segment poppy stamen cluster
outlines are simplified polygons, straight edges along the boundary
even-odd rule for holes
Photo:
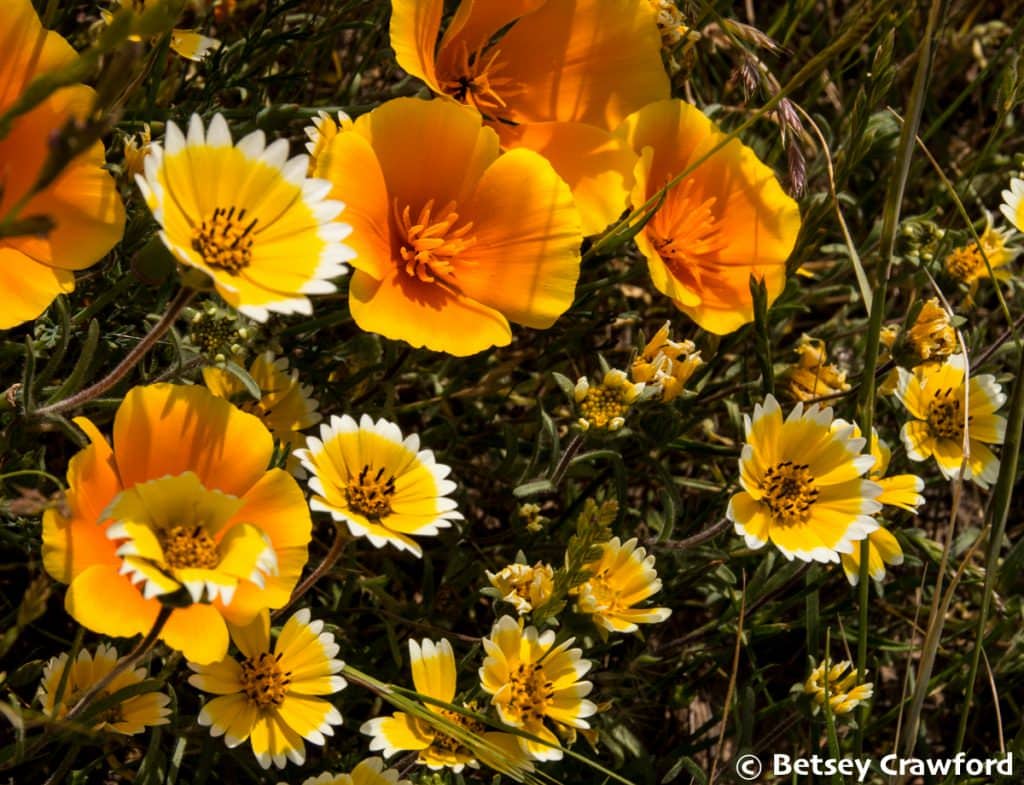
[[[395,212],[400,245],[399,254],[404,263],[404,273],[425,283],[435,283],[439,277],[449,283],[455,276],[453,259],[476,242],[475,237],[468,236],[473,229],[473,222],[469,221],[456,229],[459,218],[454,201],[450,201],[433,216],[434,200],[430,198],[413,221],[409,205],[399,211],[397,201],[395,203]]]

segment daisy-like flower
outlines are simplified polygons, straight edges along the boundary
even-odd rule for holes
[[[923,304],[914,323],[907,332],[907,342],[916,354],[920,361],[939,361],[955,352],[957,345],[956,333],[950,321],[949,315],[936,298],[931,298]]]
[[[379,106],[336,134],[318,160],[316,175],[331,180],[335,194],[349,205],[345,216],[355,227],[350,242],[357,251],[348,302],[355,322],[365,330],[419,346],[463,356],[511,342],[510,321],[536,328],[549,328],[572,304],[579,271],[581,235],[580,218],[567,185],[543,157],[526,149],[499,156],[498,136],[473,112],[449,102],[399,98]]]
[[[392,0],[390,38],[400,67],[427,84],[435,94],[473,108],[500,135],[504,149],[527,148],[543,155],[570,187],[581,214],[584,235],[597,233],[620,216],[627,205],[637,155],[611,133],[624,116],[652,101],[668,98],[671,87],[660,56],[661,41],[654,10],[645,3],[616,0],[532,0],[504,3],[461,2],[445,33],[439,36],[444,4],[441,0]]]
[[[85,692],[114,669],[121,661],[115,648],[106,644],[100,644],[94,654],[84,649],[80,650],[76,659],[69,665],[68,653],[63,653],[51,659],[44,667],[38,693],[43,713],[55,719],[62,719]],[[143,732],[149,727],[168,724],[170,697],[163,693],[154,691],[134,695],[100,713],[93,726],[94,731],[107,730],[125,734],[135,734]],[[96,697],[101,699],[145,680],[148,676],[144,667],[121,672]],[[59,706],[56,701],[60,683],[66,670],[68,671]]]
[[[310,314],[312,308],[306,295],[332,293],[337,288],[329,281],[347,272],[344,262],[352,258],[353,251],[343,243],[352,228],[334,220],[343,209],[343,203],[327,199],[331,184],[306,177],[308,157],[288,158],[288,141],[280,139],[267,146],[262,131],[255,131],[233,145],[227,122],[218,113],[206,130],[198,114],[191,117],[187,138],[173,122],[168,123],[163,146],[153,142],[141,176],[135,179],[161,229],[160,238],[180,262],[208,274],[221,298],[244,314],[262,322],[273,312]]]
[[[882,487],[882,492],[876,499],[884,506],[892,506],[914,514],[924,502],[923,492],[924,482],[920,477],[912,474],[886,475],[891,458],[891,449],[875,432],[871,444],[871,452],[874,462],[867,477]],[[869,576],[878,582],[884,578],[886,565],[896,566],[903,563],[903,552],[897,539],[886,529],[881,526],[868,536],[869,554]],[[852,585],[857,585],[859,578],[861,548],[856,545],[849,554],[841,554],[842,569]],[[832,427],[844,427],[847,423],[838,419]],[[853,436],[862,436],[859,427],[854,425]]]
[[[803,335],[795,348],[799,361],[786,370],[787,390],[795,400],[803,401],[851,389],[846,380],[846,373],[833,364],[827,362],[827,349],[824,340]]]
[[[595,624],[609,632],[627,633],[637,631],[638,624],[661,623],[671,615],[671,609],[662,607],[636,607],[662,588],[654,566],[656,557],[647,554],[645,548],[637,546],[638,540],[634,537],[624,543],[617,537],[600,545],[602,555],[583,567],[592,576],[571,591],[576,597],[576,607],[579,612],[591,615]]]
[[[284,769],[287,759],[301,766],[305,760],[305,741],[321,746],[334,732],[332,726],[342,724],[342,716],[331,703],[319,696],[335,694],[348,684],[339,673],[345,665],[336,658],[339,647],[331,633],[323,632],[323,621],[311,621],[308,608],[291,615],[272,646],[270,638],[269,613],[263,612],[245,628],[231,627],[231,637],[244,659],[240,661],[230,657],[211,664],[187,663],[195,673],[188,680],[193,687],[218,696],[205,703],[198,717],[199,724],[210,727],[212,737],[223,737],[227,747],[234,748],[248,740],[258,762],[265,770],[272,765]]]
[[[498,592],[502,600],[513,605],[519,615],[523,615],[544,604],[551,596],[553,589],[554,572],[551,566],[542,562],[538,562],[532,566],[520,563],[509,564],[497,573],[485,572],[490,583]]]
[[[448,477],[451,468],[437,462],[431,450],[421,450],[418,434],[403,437],[398,426],[384,419],[376,421],[364,414],[358,423],[350,416],[332,417],[330,423],[321,425],[319,438],[309,436],[306,448],[295,453],[312,476],[308,483],[315,495],[310,504],[313,510],[329,513],[335,521],[345,522],[353,536],[365,537],[378,549],[389,543],[418,557],[422,556],[422,549],[411,536],[432,536],[462,517],[449,495],[457,487]]]
[[[312,125],[305,127],[304,131],[308,140],[305,146],[309,156],[308,174],[312,176],[331,141],[341,129],[350,129],[352,125],[351,117],[342,111],[337,111],[336,118],[330,116],[327,112],[319,111],[317,117],[312,119]],[[329,168],[325,162],[324,168]]]
[[[290,373],[287,358],[275,358],[274,354],[268,351],[256,357],[249,369],[250,376],[260,388],[261,396],[259,400],[253,400],[240,379],[229,371],[214,366],[203,368],[203,378],[206,385],[216,396],[233,401],[242,409],[259,417],[278,441],[290,451],[288,469],[299,477],[306,476],[294,451],[305,444],[305,436],[300,432],[320,422],[323,418],[317,411],[318,403],[311,395],[312,387],[300,384],[297,370]]]
[[[880,527],[873,516],[882,508],[878,498],[884,490],[878,483],[862,478],[876,462],[872,455],[862,455],[865,439],[854,436],[854,426],[844,423],[834,427],[832,409],[798,403],[785,420],[776,399],[769,394],[763,405],[755,405],[753,417],[745,414],[746,439],[739,462],[741,491],[731,498],[726,514],[749,547],[758,549],[770,541],[789,559],[796,557],[805,561],[840,562],[840,553],[850,554],[866,536]]]
[[[582,649],[570,648],[575,639],[571,638],[556,646],[554,629],[541,634],[533,625],[524,629],[523,622],[510,616],[504,616],[495,623],[490,636],[482,641],[487,655],[479,672],[482,687],[488,693],[503,722],[547,741],[556,747],[517,736],[521,748],[533,758],[539,760],[560,760],[564,755],[548,723],[571,741],[575,738],[575,730],[590,728],[586,718],[596,713],[597,705],[584,698],[593,690],[590,681],[579,681],[590,669],[592,663],[582,658]]]
[[[786,279],[786,264],[801,226],[797,203],[784,193],[773,171],[759,160],[753,151],[734,138],[669,190],[657,212],[634,239],[647,261],[653,284],[704,329],[717,334],[728,334],[754,319],[749,277],[764,280],[769,304],[783,291]],[[675,178],[722,141],[725,135],[699,109],[678,99],[655,102],[627,117],[617,131],[641,157],[631,200],[634,208],[639,208]]]
[[[212,51],[220,46],[221,42],[217,39],[201,35],[193,30],[174,28],[171,32],[169,45],[172,51],[184,58],[197,62],[202,60]],[[114,13],[121,12],[133,13],[139,15],[143,14],[157,4],[150,0],[116,0],[114,11],[101,10],[101,15],[105,23],[109,24],[113,19]],[[131,35],[130,40],[141,41],[143,36],[137,35]]]
[[[963,477],[986,489],[997,478],[999,461],[988,445],[1003,444],[1006,424],[1005,418],[994,413],[1005,403],[1006,396],[992,375],[982,375],[966,379],[964,355],[951,355],[944,363],[928,363],[917,367],[911,372],[901,368],[897,396],[912,418],[902,427],[901,436],[909,458],[916,461],[924,461],[933,456],[946,479],[958,478],[965,457],[963,448],[965,417],[968,425],[969,452]]]
[[[660,391],[659,397],[662,402],[669,402],[680,396],[693,373],[704,363],[694,343],[688,340],[680,342],[669,339],[670,322],[666,321],[645,346],[630,368],[630,375],[633,381],[656,387]]]
[[[581,377],[577,382],[574,389],[574,397],[579,415],[577,423],[584,431],[593,428],[614,431],[621,429],[625,423],[625,418],[632,406],[644,391],[646,384],[630,382],[623,370],[611,369],[604,374],[603,381],[592,386],[586,377]]]
[[[871,683],[857,684],[857,672],[850,661],[845,661],[832,665],[828,658],[816,667],[803,685],[803,692],[812,697],[812,713],[817,714],[825,704],[826,694],[826,677],[827,681],[829,703],[831,711],[834,715],[848,714],[859,705],[869,700],[873,695],[873,687]]]
[[[68,613],[86,628],[110,636],[132,636],[150,631],[164,604],[174,608],[161,632],[161,639],[193,661],[207,663],[224,658],[229,644],[225,620],[244,626],[263,610],[286,604],[308,557],[311,522],[304,495],[295,480],[282,469],[267,469],[274,450],[274,439],[262,422],[201,387],[160,384],[129,390],[114,418],[112,446],[87,418],[74,420],[92,442],[68,464],[67,516],[57,507],[46,510],[43,520],[43,564],[52,577],[70,585],[64,602]]]
[[[1010,181],[1008,189],[1001,192],[1002,202],[1000,206],[1000,211],[1013,226],[1019,231],[1024,232],[1024,180],[1013,176]]]
[[[521,753],[515,736],[505,733],[488,731],[485,725],[464,714],[427,703],[425,709],[460,728],[483,738],[487,745],[472,750],[459,740],[445,733],[426,720],[401,712],[368,721],[361,726],[361,732],[372,737],[369,749],[382,752],[385,757],[390,757],[400,751],[418,751],[418,762],[434,770],[449,767],[457,774],[467,766],[477,768],[480,762],[500,770],[529,768],[528,759]],[[455,659],[449,642],[443,639],[436,643],[425,638],[421,643],[409,640],[410,660],[415,689],[425,696],[451,704],[455,698],[457,675]],[[467,704],[466,708],[475,710],[475,704]]]
[[[1010,278],[1011,272],[1006,266],[1016,257],[1016,249],[1011,246],[1012,230],[1002,230],[995,228],[987,217],[986,227],[980,235],[977,242],[971,241],[952,250],[945,259],[945,269],[950,276],[968,286],[968,296],[972,298],[976,292],[980,281],[991,277],[998,281],[1004,281]]]
[[[348,773],[337,774],[325,773],[315,777],[310,777],[303,781],[302,785],[413,785],[409,780],[401,779],[399,772],[395,769],[386,768],[383,759],[376,757],[364,759],[359,763]],[[278,785],[287,785],[285,782]]]
[[[59,294],[73,292],[75,285],[74,271],[84,269],[99,261],[122,237],[125,219],[124,209],[113,178],[104,170],[105,154],[103,143],[96,142],[70,161],[53,181],[20,204],[35,186],[50,155],[53,133],[69,123],[86,117],[93,109],[94,91],[85,85],[70,85],[54,92],[27,112],[15,118],[8,132],[0,140],[2,170],[0,194],[0,221],[47,217],[53,228],[45,233],[34,232],[0,238],[0,331],[38,317]],[[43,28],[30,0],[7,0],[0,15],[0,114],[4,114],[21,96],[34,79],[74,63],[78,55],[60,35]],[[21,205],[17,215],[10,212],[15,205]]]

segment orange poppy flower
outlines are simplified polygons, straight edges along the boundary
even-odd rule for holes
[[[585,235],[601,231],[625,209],[636,156],[610,133],[626,115],[653,101],[669,98],[670,86],[661,57],[661,39],[655,14],[649,4],[630,0],[509,0],[503,2],[463,0],[439,42],[443,0],[393,0],[390,36],[398,63],[437,94],[476,108],[499,134],[506,149],[526,147],[544,155],[571,187],[581,213]]]
[[[647,261],[654,285],[703,328],[717,334],[728,334],[754,319],[749,282],[751,276],[764,281],[770,304],[784,290],[787,262],[801,225],[797,204],[784,193],[773,172],[750,149],[734,138],[694,169],[690,174],[668,191],[662,206],[635,239]],[[632,196],[633,208],[639,208],[671,180],[721,142],[725,135],[699,109],[678,99],[654,103],[629,116],[617,132],[641,155]]]
[[[387,102],[338,132],[318,157],[315,176],[332,182],[334,196],[346,202],[346,220],[354,229],[347,241],[356,252],[349,296],[350,311],[361,328],[412,344],[463,356],[511,341],[510,321],[536,328],[548,328],[572,304],[579,271],[581,236],[580,218],[567,185],[542,156],[525,149],[500,155],[497,134],[481,124],[480,115],[452,103],[404,98]]]
[[[156,385],[132,388],[115,414],[112,446],[88,418],[75,419],[92,442],[68,464],[68,516],[53,508],[43,518],[43,559],[45,568],[57,580],[70,584],[65,600],[66,611],[85,627],[109,636],[131,636],[151,630],[163,603],[174,607],[160,637],[195,663],[207,664],[224,658],[229,641],[225,620],[244,626],[263,610],[285,605],[306,561],[312,525],[304,495],[294,479],[282,469],[267,469],[274,449],[273,437],[260,420],[198,386]]]
[[[105,150],[99,141],[68,164],[55,180],[20,206],[17,219],[46,215],[54,224],[46,235],[25,235],[0,238],[0,329],[10,328],[39,316],[58,294],[74,291],[74,271],[89,267],[105,255],[122,236],[126,217],[113,178],[104,170]],[[49,156],[51,137],[71,120],[84,117],[91,111],[95,92],[83,85],[72,85],[54,93],[31,110],[15,118],[10,132],[0,140],[0,159],[3,163],[3,182],[0,191],[0,219],[9,217],[10,211],[32,190]],[[78,55],[60,35],[43,28],[30,0],[7,0],[0,16],[0,115],[11,108],[34,78],[73,63]]]

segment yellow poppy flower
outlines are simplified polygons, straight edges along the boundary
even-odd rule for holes
[[[62,719],[85,692],[114,669],[120,661],[116,648],[100,643],[94,654],[84,649],[80,650],[76,659],[69,665],[68,653],[63,653],[51,659],[44,667],[39,690],[39,697],[43,713],[55,719]],[[125,734],[135,734],[143,732],[149,727],[168,724],[170,697],[163,693],[154,691],[134,695],[100,713],[93,724],[94,731],[107,730]],[[122,671],[96,697],[101,699],[145,680],[148,676],[144,667]],[[62,678],[65,682],[60,704],[55,703]],[[62,674],[67,670],[67,678]]]
[[[630,382],[623,371],[616,369],[609,369],[600,383],[592,385],[586,377],[579,378],[574,389],[574,397],[579,415],[577,423],[583,431],[593,428],[614,431],[621,429],[625,423],[625,418],[634,404],[644,392],[645,384]]]
[[[492,696],[491,700],[503,722],[547,741],[557,746],[550,746],[521,737],[517,737],[522,749],[533,758],[539,760],[560,760],[563,756],[557,738],[546,723],[550,724],[570,738],[574,738],[576,729],[586,729],[590,727],[586,719],[596,713],[597,706],[584,698],[593,690],[590,681],[579,681],[590,669],[592,663],[583,659],[581,649],[570,647],[575,640],[571,638],[556,646],[554,629],[541,634],[533,625],[524,629],[522,621],[505,615],[495,624],[489,637],[481,640],[487,655],[479,672],[482,688]]]
[[[284,769],[287,759],[301,766],[305,761],[305,741],[322,746],[334,732],[332,726],[342,724],[342,716],[331,703],[319,696],[335,694],[346,686],[346,680],[338,674],[345,665],[336,658],[339,647],[331,633],[323,632],[323,621],[310,621],[309,609],[301,609],[288,619],[272,647],[270,639],[269,614],[264,611],[245,627],[231,626],[231,637],[244,659],[239,661],[231,657],[209,664],[187,663],[195,673],[188,680],[193,687],[218,696],[205,703],[198,717],[199,724],[210,727],[212,737],[223,737],[227,747],[234,748],[248,740],[258,762],[265,770],[272,765]]]
[[[69,516],[52,507],[43,517],[43,562],[52,577],[70,585],[64,602],[68,613],[82,625],[101,634],[126,637],[150,631],[164,602],[175,607],[160,635],[167,644],[198,663],[222,659],[229,645],[225,620],[244,625],[265,609],[286,604],[308,557],[311,525],[307,503],[296,481],[284,470],[266,468],[273,453],[273,437],[260,420],[200,387],[158,384],[130,390],[115,414],[112,446],[87,418],[75,419],[92,443],[72,458],[67,471]]]
[[[457,486],[448,478],[450,467],[437,463],[431,450],[420,450],[419,438],[415,433],[404,439],[398,426],[381,418],[375,422],[364,413],[358,424],[351,416],[333,417],[329,424],[321,425],[319,438],[309,436],[306,448],[295,453],[312,476],[308,484],[315,494],[310,504],[312,510],[329,513],[334,520],[345,523],[354,536],[365,537],[377,548],[387,543],[420,557],[423,550],[410,536],[433,536],[462,517],[449,495]]]
[[[871,452],[874,462],[867,477],[882,487],[882,492],[876,500],[884,506],[894,506],[914,514],[925,501],[921,493],[925,484],[920,477],[910,474],[886,476],[891,457],[891,449],[875,432],[871,444]],[[869,576],[878,582],[884,578],[886,565],[898,566],[903,563],[903,552],[897,539],[887,530],[881,526],[868,536],[869,552]],[[844,573],[852,585],[859,583],[860,555],[860,546],[856,545],[849,554],[840,554]],[[832,428],[840,428],[848,425],[842,420],[836,420]],[[858,426],[853,425],[853,437],[861,437],[861,432]]]
[[[365,330],[412,344],[464,356],[511,342],[510,320],[534,328],[549,328],[573,303],[582,239],[579,216],[567,186],[542,157],[526,149],[500,155],[497,134],[480,124],[480,116],[452,103],[405,98],[390,101],[359,117],[350,129],[337,132],[319,159],[316,174],[332,181],[335,195],[347,203],[346,218],[355,227],[350,242],[357,251],[349,296],[350,310],[357,324]]]
[[[786,282],[786,264],[801,226],[798,206],[781,188],[772,170],[760,161],[751,149],[733,138],[668,192],[657,212],[635,239],[647,261],[653,284],[703,328],[718,335],[728,333],[753,320],[753,307],[749,284],[750,276],[763,280],[767,290],[769,304],[781,294]],[[618,131],[641,157],[631,200],[637,209],[673,179],[722,141],[724,135],[698,108],[677,99],[656,102],[627,117]]]
[[[812,697],[812,713],[817,714],[824,705],[826,694],[826,677],[831,712],[836,715],[848,714],[859,705],[869,700],[873,695],[873,687],[871,683],[857,684],[857,671],[849,660],[833,665],[828,658],[818,665],[805,682],[802,691]]]
[[[637,631],[639,624],[659,623],[670,617],[671,609],[662,607],[652,608],[635,607],[661,589],[661,582],[654,567],[656,557],[647,554],[645,548],[637,547],[638,539],[632,538],[624,543],[616,537],[600,545],[601,551],[599,558],[583,567],[592,576],[575,589],[577,610],[581,613],[590,614],[595,624],[608,631],[625,633]]]
[[[217,367],[204,367],[202,372],[205,385],[217,396],[235,402],[241,409],[259,417],[277,440],[289,450],[288,470],[302,479],[306,476],[294,451],[305,445],[305,436],[300,432],[320,422],[323,417],[317,412],[318,402],[310,396],[313,388],[299,384],[298,371],[289,372],[287,358],[275,358],[274,354],[268,351],[256,357],[249,369],[249,374],[260,389],[261,397],[258,401],[252,399],[241,380],[231,372]]]
[[[217,39],[201,35],[191,30],[174,28],[171,32],[169,47],[180,56],[196,62],[203,60],[209,53],[220,46],[221,42]],[[115,12],[122,11],[141,13],[146,10],[147,0],[116,0]],[[101,15],[105,23],[109,24],[113,18],[113,13],[106,10],[101,10]],[[142,40],[140,36],[132,35],[129,40],[138,41]],[[150,2],[151,8],[154,3]]]
[[[485,572],[490,583],[498,592],[502,600],[514,606],[519,616],[528,613],[544,604],[551,596],[553,590],[554,572],[551,566],[542,562],[538,562],[532,566],[520,563],[509,564],[496,573]]]
[[[648,384],[660,390],[660,401],[669,402],[680,396],[692,375],[704,362],[692,341],[677,342],[669,338],[670,322],[666,321],[650,340],[631,366],[630,375],[633,381]]]
[[[316,777],[310,777],[303,781],[302,785],[413,785],[409,780],[401,779],[399,773],[396,769],[385,769],[384,761],[380,758],[374,757],[365,759],[358,764],[348,773],[338,774],[324,773]],[[286,785],[284,782],[278,785]]]
[[[528,148],[543,155],[571,188],[581,215],[584,235],[600,232],[626,209],[636,155],[610,132],[626,115],[652,101],[669,98],[671,87],[660,56],[661,39],[654,9],[631,0],[518,0],[502,3],[461,2],[444,34],[440,34],[443,0],[392,0],[390,38],[400,67],[426,83],[435,94],[474,108],[501,137],[504,149]]]
[[[361,732],[372,737],[370,751],[381,751],[386,759],[401,751],[416,751],[418,762],[434,770],[449,767],[457,774],[467,766],[475,768],[482,762],[500,770],[508,770],[508,764],[520,768],[529,768],[528,761],[519,750],[516,738],[510,734],[487,731],[483,724],[463,714],[427,703],[427,709],[466,730],[482,737],[493,749],[468,749],[458,740],[444,733],[427,721],[402,712],[368,721],[361,726]],[[457,669],[450,642],[444,639],[436,643],[426,638],[420,643],[410,639],[409,643],[411,670],[416,691],[425,696],[451,704],[456,694]],[[503,765],[497,758],[497,754],[506,760]],[[475,708],[471,703],[467,708]]]
[[[0,237],[0,329],[9,329],[39,316],[59,294],[73,292],[75,285],[74,271],[84,269],[99,261],[122,237],[125,220],[124,208],[113,178],[104,170],[105,150],[99,141],[74,158],[50,184],[27,199],[15,216],[10,211],[31,192],[49,157],[52,135],[61,128],[92,113],[95,91],[81,84],[59,89],[29,111],[15,118],[9,132],[0,141],[0,161],[4,162],[0,194],[0,219],[26,219],[45,215],[54,225],[49,232]],[[60,35],[43,28],[30,0],[8,0],[0,17],[0,115],[10,109],[34,79],[74,63],[78,55]]]
[[[941,472],[948,480],[959,477],[964,459],[963,444],[965,417],[968,424],[969,454],[963,476],[983,488],[988,488],[998,475],[999,460],[987,445],[1003,444],[1006,424],[1005,418],[994,413],[1005,403],[1006,397],[992,375],[981,375],[965,380],[965,364],[963,354],[951,355],[944,363],[928,363],[917,367],[911,372],[901,368],[897,396],[912,418],[902,427],[901,436],[909,458],[916,461],[924,461],[934,456]]]
[[[875,464],[873,456],[861,454],[866,440],[853,436],[854,426],[844,423],[834,428],[832,409],[798,403],[784,421],[777,399],[769,394],[763,405],[755,405],[753,417],[745,414],[746,438],[740,457],[740,484],[743,490],[731,497],[726,516],[734,522],[736,532],[744,537],[749,548],[760,548],[770,540],[790,561],[795,557],[805,561],[839,562],[841,553],[851,553],[861,540],[880,527],[873,516],[880,510],[881,485],[861,477]]]
[[[306,295],[331,293],[337,288],[329,281],[347,272],[343,262],[352,258],[352,250],[342,242],[351,230],[348,225],[335,221],[344,204],[327,199],[330,184],[306,177],[308,162],[306,155],[288,159],[288,141],[281,139],[267,146],[262,131],[254,131],[234,145],[226,122],[218,113],[206,130],[198,114],[191,117],[187,138],[173,122],[167,124],[163,146],[154,142],[136,181],[161,229],[160,238],[180,262],[208,274],[222,299],[247,316],[265,322],[270,312],[311,314],[311,305]]]
[[[1002,202],[1000,206],[1000,211],[1011,224],[1019,231],[1024,232],[1024,180],[1016,177],[1010,179],[1009,188],[1001,192]]]

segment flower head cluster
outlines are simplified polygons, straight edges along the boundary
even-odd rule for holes
[[[848,714],[859,705],[871,699],[873,695],[873,685],[869,683],[857,684],[857,672],[850,661],[845,661],[832,665],[828,658],[816,667],[803,685],[803,692],[812,698],[812,713],[817,714],[825,704],[827,690],[830,709],[833,715]]]
[[[486,572],[488,580],[497,591],[501,599],[514,606],[519,615],[524,615],[541,606],[550,599],[553,588],[554,571],[551,566],[542,562],[538,562],[532,566],[520,563],[509,564],[496,573]]]
[[[323,631],[323,621],[311,621],[309,611],[304,609],[289,617],[273,646],[270,639],[269,615],[263,612],[246,627],[231,627],[231,636],[242,657],[241,661],[229,656],[209,664],[187,663],[195,673],[188,680],[192,686],[217,696],[206,703],[199,714],[199,724],[210,727],[213,737],[223,736],[227,747],[234,748],[248,740],[258,762],[265,769],[273,765],[283,769],[288,759],[300,765],[306,760],[303,740],[323,746],[326,736],[334,735],[332,726],[341,724],[342,718],[337,709],[321,696],[335,694],[347,685],[339,674],[344,664],[336,658],[339,648],[332,634]]]
[[[787,390],[796,401],[805,401],[849,390],[850,386],[846,381],[846,373],[827,361],[827,347],[823,340],[806,335],[802,335],[795,349],[799,360],[786,371]]]
[[[639,399],[645,388],[645,383],[631,383],[625,373],[617,369],[606,370],[602,382],[592,385],[586,377],[581,377],[577,382],[574,389],[574,396],[579,416],[577,423],[585,431],[592,428],[613,431],[621,429],[625,423],[625,418],[635,402]]]
[[[924,302],[913,324],[907,332],[906,340],[920,361],[940,361],[956,351],[957,338],[948,313],[935,297]]]
[[[630,368],[630,376],[634,382],[645,384],[659,391],[660,401],[669,402],[680,396],[693,373],[704,363],[693,342],[688,340],[680,342],[669,339],[670,322],[666,321],[645,346]]]
[[[44,667],[38,693],[43,712],[52,718],[61,719],[78,701],[81,696],[117,667],[120,661],[116,648],[106,644],[100,644],[93,653],[85,649],[80,650],[74,661],[69,662],[69,654],[63,653],[51,659]],[[124,734],[135,734],[143,732],[149,727],[168,724],[170,697],[162,692],[152,691],[133,695],[110,707],[98,715],[93,724],[94,731],[106,730]],[[100,698],[112,695],[125,688],[139,684],[147,678],[146,669],[138,668],[121,671],[99,694]],[[64,685],[62,693],[59,686],[63,680]]]
[[[1010,244],[1011,234],[1006,230],[1000,230],[988,223],[976,242],[973,240],[952,250],[945,259],[945,269],[950,276],[968,287],[968,293],[972,297],[977,290],[980,280],[991,278],[1005,282],[1010,276],[1010,270],[1005,266],[1014,259],[1015,253]]]
[[[660,623],[669,617],[671,610],[664,607],[636,607],[661,589],[661,582],[654,567],[655,557],[647,554],[643,547],[638,547],[636,537],[624,542],[617,537],[600,545],[600,557],[584,566],[589,578],[571,591],[576,597],[577,610],[590,616],[603,631],[625,633],[637,631],[639,624]]]

